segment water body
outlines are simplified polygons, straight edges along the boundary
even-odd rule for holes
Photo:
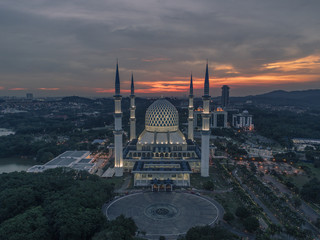
[[[15,132],[9,129],[1,128],[0,129],[0,136],[7,136],[13,134],[15,134]]]
[[[0,158],[0,174],[2,173],[6,173],[18,171],[25,171],[29,168],[34,165],[36,165],[36,162],[32,159],[11,158]]]

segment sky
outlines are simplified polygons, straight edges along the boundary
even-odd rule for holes
[[[290,91],[320,88],[320,0],[314,0],[155,0],[0,0],[0,96],[23,96],[30,92],[36,96],[65,96],[76,95],[90,97],[111,97],[114,93],[115,66],[118,58],[120,73],[121,95],[129,95],[131,74],[134,75],[136,96],[187,96],[191,72],[194,80],[195,96],[202,96],[206,62],[208,59],[210,80],[210,96],[221,96],[221,85],[230,85],[230,96],[255,95],[279,89]]]

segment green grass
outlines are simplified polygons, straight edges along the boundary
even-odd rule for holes
[[[308,182],[308,181],[312,178],[307,176],[307,175],[299,175],[295,176],[292,176],[288,179],[291,181],[300,189],[301,189],[304,184]]]
[[[243,205],[238,201],[238,198],[235,193],[231,191],[232,192],[228,192],[216,194],[214,198],[224,207],[225,211],[229,211],[234,214],[237,208],[238,207]]]
[[[320,181],[320,168],[315,168],[313,164],[311,163],[299,163],[300,166],[305,166],[309,167],[312,173],[312,177],[315,177],[319,179]]]
[[[315,168],[312,163],[298,163],[297,167],[301,166],[305,166],[309,168],[311,172],[310,176],[309,174],[308,176],[306,172],[304,174],[300,175],[289,175],[288,180],[292,181],[300,190],[304,184],[305,184],[314,177],[319,179],[320,181],[320,168]]]
[[[215,190],[223,190],[229,188],[230,186],[227,182],[222,179],[225,179],[221,176],[221,172],[218,171],[216,167],[212,166],[210,166],[209,171],[209,177],[203,178],[205,177],[201,177],[200,173],[195,174],[195,173],[190,174],[190,177],[191,187],[199,189],[202,189],[203,187],[203,183],[207,182],[207,181],[211,180],[213,181],[215,186]]]
[[[123,184],[125,179],[129,174],[130,173],[123,173],[125,174],[121,177],[115,177],[115,176],[111,178],[108,178],[107,181],[112,184],[114,184],[114,189],[116,190],[121,188]]]

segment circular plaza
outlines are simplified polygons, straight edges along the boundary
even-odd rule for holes
[[[174,236],[186,233],[192,226],[211,225],[218,221],[223,211],[222,207],[212,199],[208,199],[194,194],[173,192],[147,192],[128,195],[117,199],[112,202],[106,207],[105,212],[108,219],[112,220],[122,214],[128,217],[133,218],[140,231],[145,231],[147,236],[157,236],[161,235],[166,236]]]

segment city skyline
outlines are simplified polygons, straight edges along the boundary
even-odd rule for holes
[[[267,2],[247,0],[239,2],[231,1],[201,1],[197,3],[190,1],[177,1],[173,3],[169,1],[96,1],[88,3],[84,1],[11,1],[4,0],[0,5],[0,29],[3,36],[0,40],[1,61],[0,70],[0,96],[25,96],[26,92],[31,92],[36,96],[62,96],[73,95],[99,97],[111,97],[113,93],[116,59],[119,58],[121,94],[130,95],[130,82],[132,72],[135,79],[135,91],[137,96],[179,96],[188,95],[189,79],[192,71],[195,96],[201,96],[205,71],[206,58],[209,62],[210,96],[220,96],[222,84],[231,87],[230,96],[254,95],[280,89],[291,91],[320,88],[320,34],[318,30],[320,3],[316,1],[286,0],[281,2],[272,0]]]

